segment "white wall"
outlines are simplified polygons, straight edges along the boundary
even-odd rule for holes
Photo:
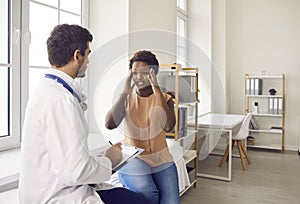
[[[212,37],[211,20],[212,14],[211,12],[212,0],[189,0],[188,3],[188,7],[189,11],[188,16],[188,36],[189,40],[198,45],[209,58],[211,58],[211,41]]]
[[[212,49],[211,51],[212,43],[212,10],[211,8],[212,4],[211,0],[189,0],[188,3],[188,59],[190,66],[199,68],[199,85],[200,93],[199,97],[200,101],[199,106],[198,113],[201,114],[211,111],[213,103],[211,100],[212,94],[212,80],[211,80],[213,69],[212,58]]]
[[[130,21],[129,22],[129,27],[130,31],[150,29],[164,30],[172,32],[176,32],[176,18],[174,20],[174,16],[176,17],[176,1],[172,0],[163,0],[165,1],[157,0],[129,0],[129,7],[130,11],[129,16]]]
[[[228,95],[229,91],[226,81],[227,81],[226,74],[228,70],[227,67],[227,61],[226,56],[227,48],[227,44],[226,40],[227,36],[226,24],[227,14],[227,0],[220,1],[218,0],[212,0],[212,60],[213,66],[212,83],[213,89],[212,87],[213,93],[213,112],[227,112],[229,103]]]
[[[89,30],[93,33],[94,37],[93,41],[92,46],[93,51],[98,48],[102,45],[124,34],[128,33],[128,11],[128,0],[115,0],[111,1],[103,0],[90,0],[89,10],[90,14],[89,23]]]
[[[128,71],[128,60],[135,51],[143,49],[152,50],[157,56],[161,63],[171,63],[175,62],[176,44],[176,1],[170,0],[154,0],[150,1],[146,0],[115,0],[111,1],[103,0],[90,0],[90,29],[95,38],[92,44],[92,54],[90,58],[89,71],[88,75],[89,79],[89,105],[88,120],[91,132],[101,133],[108,139],[114,142],[122,138],[122,127],[117,130],[112,131],[108,130],[104,127],[104,121],[106,113],[109,110],[123,88],[123,83],[126,78]]]
[[[168,64],[176,62],[176,1],[172,0],[163,0],[165,1],[157,0],[130,0],[129,7],[129,31],[132,32],[138,32],[136,35],[133,33],[129,41],[129,47],[132,54],[138,50],[145,49],[149,50],[150,49],[157,55],[158,59],[161,64]]]
[[[244,73],[255,74],[261,74],[262,70],[266,70],[273,75],[286,74],[286,98],[285,145],[285,149],[298,150],[298,140],[299,130],[298,123],[300,112],[300,108],[299,104],[300,100],[299,94],[300,82],[300,8],[300,0],[229,0],[227,11],[231,13],[227,20],[227,26],[229,37],[226,42],[228,49],[226,55],[230,67],[226,67],[226,72],[231,74],[228,75],[230,98],[230,105],[229,112],[234,113],[243,113],[244,109],[244,100],[243,96],[244,78]]]
[[[89,88],[89,96],[88,121],[90,129],[90,132],[100,132],[107,136],[111,135],[115,132],[109,132],[104,126],[104,119],[107,112],[111,107],[113,97],[116,93],[114,91],[119,84],[127,73],[126,67],[128,66],[128,58],[127,54],[128,50],[128,1],[124,0],[115,0],[111,1],[103,0],[90,0],[90,18],[89,27],[94,37],[91,48],[92,50],[88,72]],[[113,141],[113,138],[108,138]]]

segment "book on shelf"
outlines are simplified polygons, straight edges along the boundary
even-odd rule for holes
[[[282,127],[272,126],[270,129],[271,132],[280,133],[282,133]]]
[[[254,95],[262,95],[262,79],[256,79],[258,78],[254,79],[254,84],[255,82],[254,87]]]
[[[282,130],[282,127],[274,126],[272,126],[271,129],[273,129]]]
[[[251,95],[251,79],[247,78],[249,79],[246,79],[246,95]]]
[[[271,114],[282,114],[282,98],[278,97],[274,97],[276,98],[269,98],[268,107],[268,113]]]
[[[255,121],[252,117],[250,120],[249,128],[254,130],[258,130],[259,129],[256,123],[255,122]]]
[[[278,114],[278,98],[273,98],[273,105],[274,103],[273,108],[273,114]]]
[[[255,137],[251,135],[250,134],[247,138],[247,140],[251,141],[256,139],[255,138]]]
[[[269,98],[268,105],[268,113],[270,114],[274,114],[274,101],[273,103],[274,99],[275,98]]]
[[[262,81],[263,83],[262,79],[254,78],[250,78],[246,79],[246,95],[262,95]]]
[[[278,105],[277,114],[282,114],[282,98],[278,98]]]
[[[184,106],[179,106],[178,109],[178,139],[183,137],[187,135],[187,120],[188,112],[188,108]]]
[[[255,137],[251,135],[250,134],[247,138],[247,145],[254,145],[255,139]]]
[[[248,95],[254,95],[255,85],[254,79],[250,79],[251,83],[250,81],[250,94]]]

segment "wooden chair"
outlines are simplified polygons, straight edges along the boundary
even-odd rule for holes
[[[244,159],[244,154],[248,162],[248,164],[251,164],[251,161],[247,152],[243,144],[243,141],[248,137],[249,131],[249,125],[252,115],[252,113],[248,113],[245,117],[240,128],[238,132],[232,136],[232,149],[236,141],[238,149],[240,156],[241,161],[243,168],[243,170],[247,170],[247,168]],[[229,144],[219,164],[220,168],[223,164],[225,159],[228,159],[229,151]],[[228,134],[226,136],[228,139]]]

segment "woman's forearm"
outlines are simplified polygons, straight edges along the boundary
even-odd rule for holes
[[[157,100],[159,100],[161,105],[165,112],[167,117],[167,120],[164,129],[165,131],[169,131],[172,130],[175,125],[176,121],[174,110],[174,103],[172,99],[169,99],[167,102],[163,95],[159,87],[155,85],[154,90],[155,88],[154,93],[156,94],[157,98]]]
[[[108,113],[107,114],[105,120],[105,124],[106,128],[111,129],[113,129],[119,126],[119,125],[125,116],[126,112],[125,111],[125,102],[128,95],[127,93],[122,93],[119,98]]]

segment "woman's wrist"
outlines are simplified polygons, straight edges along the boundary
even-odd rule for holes
[[[154,92],[160,92],[161,94],[161,90],[159,86],[157,85],[153,85],[152,88]]]
[[[124,92],[123,91],[120,95],[120,97],[124,97],[128,95],[130,93]]]

